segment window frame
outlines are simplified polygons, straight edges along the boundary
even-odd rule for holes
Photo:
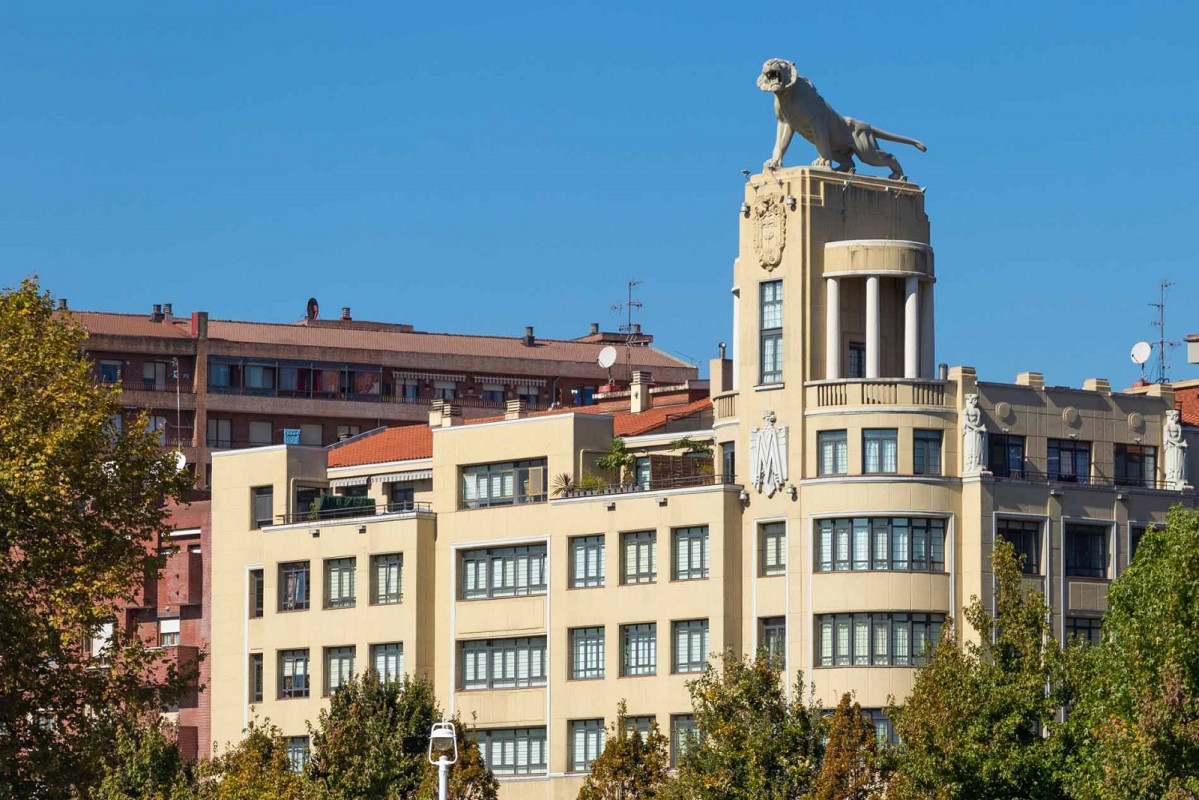
[[[943,465],[942,452],[944,431],[940,429],[913,429],[913,475],[943,476]]]
[[[568,629],[568,645],[569,661],[568,680],[599,680],[605,678],[606,652],[606,626],[597,626],[577,627]],[[582,657],[580,661],[580,651],[581,645],[583,649]]]
[[[500,547],[472,548],[459,551],[458,560],[460,575],[458,600],[492,600],[531,596],[540,596],[548,594],[547,567],[547,544],[542,542]],[[476,580],[481,574],[485,581],[485,588],[470,588],[472,573]],[[498,586],[495,582],[497,563],[504,583]],[[523,587],[518,579],[523,561],[525,581]],[[510,571],[512,581],[510,592],[506,585]],[[511,571],[505,564],[511,559]],[[480,564],[485,564],[480,574]]]
[[[784,377],[783,357],[784,353],[783,337],[784,319],[782,279],[759,282],[759,385],[775,385],[783,383]]]
[[[1157,447],[1148,445],[1115,442],[1113,446],[1113,475],[1115,486],[1135,486],[1155,488],[1157,484]],[[1130,474],[1129,467],[1135,465],[1135,474]]]
[[[820,517],[813,519],[813,573],[857,572],[946,573],[951,517],[929,516],[895,517]]]
[[[262,652],[251,653],[249,657],[250,661],[249,668],[250,675],[249,694],[251,704],[263,702],[264,696],[264,657]]]
[[[758,522],[758,573],[759,577],[774,577],[786,575],[787,569],[787,522],[783,520]]]
[[[547,754],[548,740],[546,726],[537,726],[525,728],[500,728],[477,730],[472,734],[478,744],[485,763],[492,773],[499,776],[548,774]],[[507,758],[501,763],[496,761],[494,756],[497,749],[502,755],[512,754],[512,763],[508,763]],[[518,763],[521,742],[525,743],[526,764],[522,765]],[[541,757],[537,760],[531,757],[535,753]]]
[[[1088,646],[1099,645],[1102,641],[1102,617],[1078,614],[1066,614],[1064,624],[1065,639],[1067,643],[1078,637]]]
[[[999,516],[995,518],[994,536],[996,540],[1001,538],[1011,543],[1017,556],[1026,556],[1022,570],[1025,575],[1037,576],[1041,575],[1045,523],[1043,519]],[[1001,531],[1001,527],[1011,529],[1008,534]],[[1032,547],[1028,547],[1030,536]]]
[[[343,557],[324,559],[323,566],[323,608],[327,610],[349,608],[356,607],[356,556]],[[339,586],[342,590],[336,598],[333,594],[333,579],[336,572],[339,576]],[[348,596],[344,590],[348,573]]]
[[[277,569],[278,581],[278,601],[277,612],[282,613],[287,613],[310,610],[312,596],[310,560],[303,561],[280,562]],[[293,573],[304,577],[302,583],[297,579],[297,595],[303,594],[302,598],[298,597],[291,601],[291,607],[287,607],[288,599],[287,577]]]
[[[251,529],[258,530],[274,524],[273,491],[273,484],[271,485],[251,487],[250,492]]]
[[[621,552],[621,585],[636,585],[653,584],[657,582],[656,558],[657,540],[657,532],[655,529],[620,532]],[[629,562],[629,544],[634,544],[635,562],[632,566]]]
[[[278,650],[278,677],[277,700],[309,698],[311,693],[311,671],[310,652],[309,648],[295,648]],[[295,677],[302,677],[301,685],[297,688]],[[286,672],[290,662],[293,675],[288,676]],[[301,664],[303,669],[301,673],[296,672],[296,664]],[[293,680],[289,689],[287,681],[289,676]]]
[[[624,624],[620,626],[621,660],[620,677],[645,677],[657,675],[657,622],[652,622]],[[641,663],[641,658],[633,659],[632,655],[648,653],[648,663]],[[649,647],[644,647],[648,641]]]
[[[708,525],[671,528],[672,552],[672,581],[708,580],[710,575],[710,541]],[[686,546],[686,564],[682,564],[681,551]]]
[[[258,620],[264,616],[265,584],[265,578],[264,569],[260,567],[249,570],[249,590],[248,594],[249,618]]]
[[[399,552],[371,554],[370,559],[370,605],[395,605],[403,602],[403,553]],[[394,566],[394,591],[389,590],[392,579],[392,566]],[[381,583],[388,585],[383,587]]]
[[[1050,481],[1062,483],[1077,483],[1083,485],[1090,484],[1093,466],[1093,442],[1084,440],[1047,438],[1047,476]],[[1069,454],[1070,472],[1062,472],[1063,457],[1065,454]],[[1053,467],[1056,458],[1057,468]]]
[[[767,656],[771,663],[781,667],[786,664],[787,630],[786,617],[782,616],[758,617],[758,640],[757,651]]]
[[[1095,522],[1062,520],[1062,531],[1063,560],[1066,578],[1109,580],[1111,562],[1111,549],[1110,544],[1111,524],[1100,521]],[[1082,561],[1090,562],[1090,558],[1097,552],[1102,552],[1102,565],[1097,567],[1092,563],[1082,563]],[[1100,541],[1100,547],[1096,548],[1092,546],[1094,538]],[[1082,537],[1089,541],[1085,544],[1075,537]]]
[[[547,496],[547,458],[537,458],[478,464],[462,465],[459,470],[458,481],[458,506],[461,510],[509,506],[530,503],[546,502]],[[497,494],[493,493],[497,479],[499,489]],[[510,480],[511,493],[505,488]],[[473,493],[468,489],[473,484]]]
[[[693,674],[703,672],[707,667],[710,648],[710,629],[709,618],[677,620],[671,622],[671,670],[672,674]],[[685,636],[686,647],[680,647],[681,640]],[[697,643],[699,653],[696,652]]]
[[[323,696],[327,697],[331,696],[339,689],[356,677],[356,645],[341,645],[323,648],[323,656],[322,660],[324,689]],[[333,665],[335,660],[339,662],[337,670],[338,684],[333,686],[334,672]],[[348,675],[346,668],[348,663]]]
[[[545,687],[548,682],[548,668],[547,659],[548,649],[547,636],[513,637],[465,640],[458,640],[457,648],[459,668],[458,691],[467,692]],[[523,651],[527,674],[522,678],[519,674]],[[483,678],[479,676],[480,660],[483,668]]]
[[[384,642],[370,644],[370,651],[371,665],[378,675],[381,682],[402,681],[404,672],[404,651],[403,642]],[[395,658],[395,675],[391,674],[391,665],[386,662]],[[380,655],[385,662],[385,669],[379,670]]]
[[[817,472],[819,477],[830,476],[840,476],[848,474],[848,442],[847,429],[817,430]],[[831,460],[826,460],[826,447],[831,454]]]
[[[861,432],[862,436],[862,474],[867,475],[890,474],[898,474],[898,428],[863,428]],[[877,443],[877,463],[871,469],[871,445]],[[889,443],[891,448],[890,461],[887,460],[886,448]]]
[[[697,744],[702,737],[692,713],[671,714],[670,747],[670,767],[675,768],[690,746]]]
[[[945,625],[946,614],[939,612],[905,611],[901,612],[848,612],[814,615],[814,669],[852,667],[919,667],[925,664],[924,646],[930,642],[934,648]]]
[[[592,766],[604,749],[606,731],[603,718],[568,720],[568,772],[578,773],[590,772]],[[581,733],[584,745],[583,754],[579,753],[578,740]]]
[[[569,538],[570,578],[569,589],[578,589],[603,588],[606,580],[606,536],[603,534],[574,536]],[[581,552],[582,557],[583,575],[579,572]],[[595,570],[591,569],[593,555]]]
[[[297,774],[302,774],[310,758],[310,736],[289,736],[284,738],[285,749],[291,770]]]

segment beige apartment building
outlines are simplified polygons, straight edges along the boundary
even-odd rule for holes
[[[1077,388],[1045,386],[1040,373],[1024,372],[1012,383],[981,382],[972,367],[938,365],[935,358],[934,262],[923,190],[910,183],[793,167],[747,181],[733,279],[732,358],[713,360],[708,398],[693,384],[656,386],[647,370],[589,407],[530,413],[515,399],[504,416],[464,421],[452,404],[433,405],[428,425],[389,429],[325,448],[284,445],[214,454],[212,481],[212,731],[216,741],[235,740],[252,714],[268,717],[286,732],[298,762],[307,751],[306,727],[342,680],[372,664],[382,673],[419,672],[431,677],[445,706],[476,722],[481,746],[507,797],[572,798],[603,743],[603,727],[623,698],[636,726],[657,722],[677,752],[693,724],[685,683],[718,651],[769,651],[792,677],[800,669],[826,705],[848,690],[875,718],[881,736],[892,735],[882,707],[909,694],[922,653],[974,595],[992,601],[989,557],[996,537],[1009,538],[1026,558],[1026,572],[1052,602],[1055,634],[1098,637],[1109,584],[1133,556],[1140,534],[1177,503],[1193,507],[1197,430],[1177,423],[1169,385],[1120,394],[1098,377]],[[618,436],[636,458],[623,475],[597,479],[596,461]]]

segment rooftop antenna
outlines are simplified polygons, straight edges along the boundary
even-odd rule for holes
[[[635,286],[641,285],[642,281],[633,278],[627,282],[627,298],[625,302],[611,306],[612,312],[618,312],[622,310],[626,311],[626,324],[620,326],[619,330],[626,335],[626,365],[628,380],[632,381],[631,356],[631,350],[636,337],[640,333],[638,325],[635,329],[633,321],[633,312],[643,307],[642,301],[633,298]]]
[[[1131,360],[1140,367],[1141,376],[1140,381],[1141,385],[1147,383],[1145,375],[1145,369],[1144,364],[1150,359],[1152,352],[1152,347],[1148,342],[1140,341],[1135,344],[1131,351]]]
[[[1179,342],[1167,339],[1165,329],[1166,292],[1168,288],[1175,285],[1164,278],[1159,285],[1160,292],[1159,301],[1148,305],[1158,310],[1158,318],[1150,323],[1158,329],[1158,338],[1156,342],[1158,361],[1158,374],[1154,382],[1162,384],[1169,383],[1169,370],[1167,354],[1168,349],[1179,346]]]

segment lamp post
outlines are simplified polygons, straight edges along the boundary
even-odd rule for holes
[[[447,786],[448,768],[458,760],[458,755],[455,729],[453,723],[443,721],[433,724],[429,738],[428,757],[429,763],[438,767],[439,800],[447,800]],[[434,760],[434,751],[438,752],[438,759]],[[452,759],[446,756],[452,752]]]

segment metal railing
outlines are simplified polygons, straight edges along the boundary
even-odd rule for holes
[[[276,524],[315,523],[331,521],[339,521],[359,519],[368,519],[372,517],[390,514],[416,513],[432,513],[432,503],[408,501],[357,507],[302,511],[278,515]]]
[[[1167,482],[1155,479],[1119,478],[1097,475],[1082,475],[1055,473],[1031,469],[1009,469],[994,472],[993,477],[1003,480],[1023,481],[1033,483],[1072,485],[1108,488],[1141,488],[1161,490],[1173,489]]]
[[[692,476],[656,479],[640,482],[611,483],[594,488],[573,488],[564,490],[558,494],[553,495],[552,499],[635,494],[681,488],[726,485],[735,484],[735,475],[711,474],[701,474]]]

